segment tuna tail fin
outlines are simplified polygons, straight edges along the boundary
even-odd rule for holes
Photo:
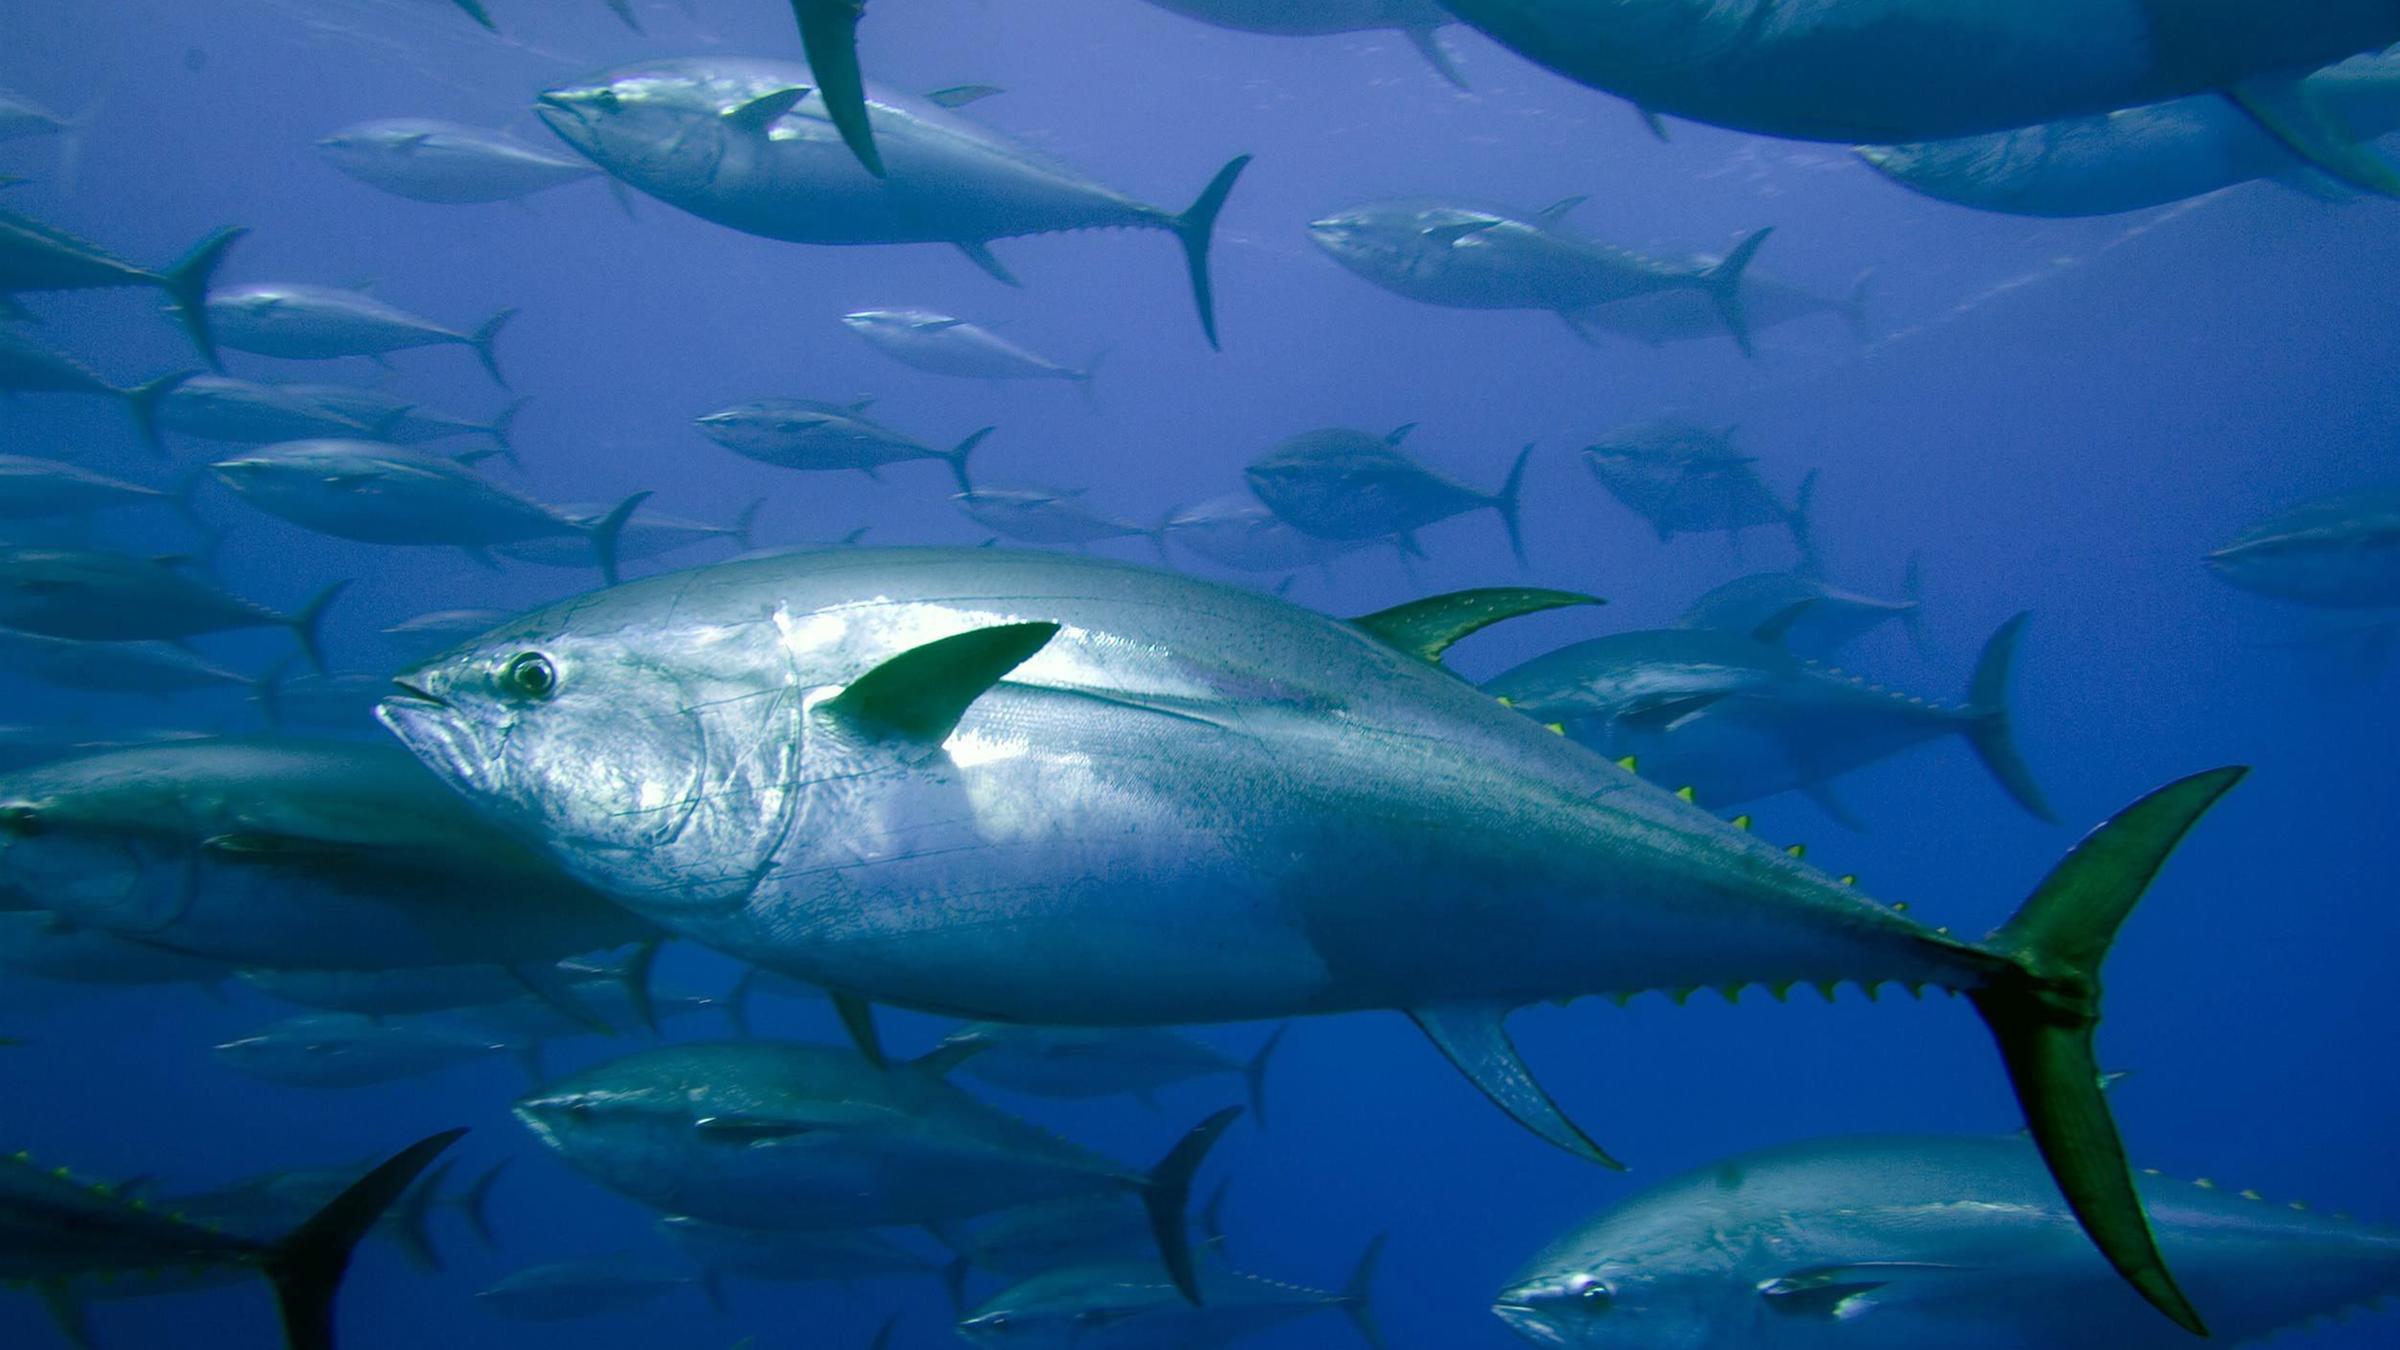
[[[88,1309],[72,1289],[61,1283],[49,1282],[35,1287],[57,1330],[74,1350],[96,1350],[97,1343],[89,1325]]]
[[[961,492],[973,492],[968,470],[969,458],[985,439],[997,428],[993,426],[987,426],[969,434],[942,456],[949,463]]]
[[[646,32],[632,8],[629,0],[607,0],[608,6],[625,26],[637,34],[646,36]]]
[[[1813,505],[1819,472],[1813,469],[1805,474],[1798,488],[1788,522],[1794,544],[1800,555],[1797,571],[1809,576],[1822,576],[1822,564],[1815,547],[1813,523]]]
[[[473,20],[490,31],[497,32],[497,27],[480,0],[454,0],[455,4]]]
[[[175,389],[198,373],[194,371],[180,371],[118,391],[124,399],[144,443],[155,453],[165,455],[167,450],[162,437],[158,416],[163,400]]]
[[[497,1182],[508,1166],[508,1159],[503,1159],[485,1172],[453,1201],[468,1225],[487,1249],[498,1250],[498,1243],[490,1222],[489,1201]]]
[[[1097,406],[1093,390],[1093,381],[1097,371],[1114,348],[1105,346],[1093,354],[1082,367],[1068,372],[1068,378],[1075,382],[1086,407]]]
[[[725,1015],[730,1028],[737,1037],[747,1040],[754,1035],[750,1011],[756,987],[757,971],[755,967],[745,966],[743,972],[727,995],[724,1004]]]
[[[898,1313],[887,1317],[867,1350],[889,1350],[898,1319]]]
[[[518,311],[513,307],[501,307],[468,338],[480,362],[494,381],[504,390],[510,387],[497,362],[493,344],[498,334]]]
[[[1699,280],[1708,293],[1722,322],[1745,357],[1755,357],[1742,291],[1745,272],[1762,244],[1773,233],[1775,226],[1763,227],[1746,237],[1723,259],[1702,273]]]
[[[613,586],[619,583],[619,546],[624,528],[635,512],[653,493],[642,491],[630,495],[599,520],[588,526],[590,544],[606,585]]]
[[[2006,793],[2027,812],[2047,824],[2057,821],[2013,741],[2007,707],[2008,690],[2014,658],[2029,612],[2020,612],[2001,625],[1988,639],[1971,678],[1967,708],[1973,719],[1965,732],[1978,755]]]
[[[814,80],[831,120],[859,163],[876,178],[885,177],[885,167],[875,143],[857,51],[856,30],[864,9],[864,0],[791,0]]]
[[[1273,1055],[1288,1031],[1288,1024],[1279,1025],[1245,1065],[1243,1070],[1250,1108],[1255,1124],[1262,1130],[1268,1121],[1265,1106],[1265,1076]]]
[[[327,672],[321,641],[321,626],[325,613],[351,582],[345,579],[330,584],[321,590],[287,621],[301,652],[314,671],[321,675]]]
[[[1457,69],[1451,54],[1442,43],[1437,27],[1412,27],[1404,30],[1405,36],[1436,74],[1456,89],[1467,92],[1471,88]]]
[[[1220,349],[1209,265],[1209,250],[1216,221],[1229,193],[1253,156],[1244,153],[1225,163],[1188,210],[1165,221],[1182,243],[1202,329],[1212,349]]]
[[[2187,1331],[2205,1336],[2205,1326],[2168,1271],[2145,1216],[2115,1123],[2103,1095],[2093,1041],[2099,1017],[2099,968],[2121,924],[2190,827],[2248,771],[2233,766],[2193,775],[2152,792],[2094,830],[2072,849],[1985,948],[2007,963],[1969,996],[1998,1044],[2033,1137],[2064,1198],[2101,1254],[2146,1300]]]
[[[528,396],[520,396],[513,399],[498,413],[484,429],[511,465],[521,469],[522,463],[513,440],[513,432],[515,420],[529,401]]]
[[[731,536],[739,553],[747,554],[755,549],[755,529],[758,519],[769,499],[762,496],[751,500],[738,514],[731,528]]]
[[[1873,335],[1868,316],[1868,305],[1872,297],[1875,274],[1873,267],[1861,271],[1855,279],[1841,308],[1842,314],[1857,341],[1864,345],[1872,342]]]
[[[390,1158],[342,1193],[293,1232],[267,1250],[263,1266],[275,1289],[290,1350],[333,1350],[333,1303],[356,1245],[431,1163],[467,1131],[455,1128],[425,1139]]]
[[[1202,1302],[1191,1247],[1187,1211],[1192,1180],[1212,1147],[1243,1110],[1240,1106],[1222,1108],[1189,1131],[1138,1186],[1165,1269],[1187,1301],[1196,1306]]]
[[[1912,552],[1906,563],[1901,584],[1901,598],[1907,606],[1900,617],[1912,644],[1920,656],[1930,656],[1931,649],[1924,625],[1923,610],[1922,553]]]
[[[638,944],[619,970],[617,976],[633,1013],[635,1022],[644,1030],[654,1036],[661,1033],[653,990],[653,980],[658,958],[665,944],[664,938],[654,938]]]
[[[1512,554],[1520,569],[1526,568],[1528,561],[1521,532],[1520,512],[1524,473],[1534,446],[1528,443],[1519,453],[1501,487],[1494,497],[1493,504],[1501,515]]]
[[[454,1160],[446,1160],[438,1163],[405,1191],[392,1208],[391,1217],[396,1223],[395,1239],[412,1268],[423,1274],[439,1274],[446,1268],[432,1241],[428,1222],[432,1205],[455,1165]]]
[[[225,228],[211,234],[158,274],[160,288],[166,293],[170,307],[187,332],[203,359],[213,368],[222,369],[221,360],[207,322],[206,303],[210,280],[228,248],[248,231],[240,228]]]
[[[1371,1310],[1371,1292],[1378,1263],[1389,1233],[1381,1233],[1370,1239],[1339,1295],[1340,1304],[1360,1336],[1372,1350],[1385,1350],[1385,1343]]]

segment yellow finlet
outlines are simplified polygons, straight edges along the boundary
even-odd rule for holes
[[[1616,760],[1617,765],[1622,769],[1630,773],[1638,773],[1638,756],[1628,755]]]
[[[1695,794],[1692,786],[1687,785],[1677,789],[1675,796],[1687,803],[1695,802]]]
[[[1795,843],[1786,847],[1785,851],[1787,855],[1795,859],[1804,858],[1807,849],[1804,844]]]
[[[1557,722],[1552,722],[1548,723],[1544,723],[1545,728],[1554,734],[1562,736],[1566,735],[1563,723]]]
[[[1852,887],[1856,885],[1859,877],[1855,874],[1844,874],[1838,878],[1840,884],[1846,887]]]
[[[1753,818],[1747,813],[1734,818],[1730,823],[1738,830],[1747,831],[1752,828]]]

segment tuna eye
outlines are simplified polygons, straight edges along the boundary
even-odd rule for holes
[[[1594,1282],[1580,1291],[1577,1297],[1580,1303],[1587,1312],[1597,1312],[1604,1311],[1613,1303],[1614,1292],[1606,1283]]]
[[[34,836],[41,833],[42,826],[39,811],[33,806],[22,804],[0,805],[0,830],[22,837]]]
[[[506,693],[522,699],[537,701],[547,700],[555,693],[559,682],[555,667],[547,657],[538,652],[523,652],[509,659],[500,672],[500,683]]]
[[[613,88],[603,88],[594,97],[594,102],[605,111],[612,113],[619,111],[622,101]]]

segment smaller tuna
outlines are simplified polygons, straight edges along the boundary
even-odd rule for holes
[[[246,1076],[294,1087],[328,1089],[361,1087],[420,1077],[498,1056],[515,1056],[523,1062],[530,1078],[540,1079],[540,1064],[532,1046],[511,1044],[465,1030],[413,1017],[380,1018],[338,1011],[292,1016],[214,1047],[213,1056],[221,1066]]]
[[[182,1274],[223,1269],[257,1271],[274,1285],[289,1350],[333,1350],[334,1301],[354,1248],[435,1159],[467,1131],[458,1129],[431,1136],[395,1155],[364,1176],[282,1239],[270,1242],[236,1235],[163,1213],[115,1188],[84,1182],[60,1170],[37,1167],[24,1152],[0,1159],[0,1280],[31,1285],[53,1295],[54,1306],[80,1282],[114,1280],[166,1269]]]
[[[0,519],[24,519],[58,515],[80,515],[99,510],[156,504],[184,507],[183,499],[173,493],[111,478],[58,460],[30,456],[0,455]]]
[[[962,511],[977,523],[1008,539],[1034,544],[1082,546],[1113,539],[1137,537],[1150,538],[1164,556],[1162,528],[1146,525],[1092,509],[1082,502],[1083,489],[1015,488],[972,488],[952,496]]]
[[[943,1045],[979,1047],[958,1071],[992,1085],[1035,1096],[1073,1101],[1127,1093],[1154,1107],[1153,1093],[1178,1083],[1225,1074],[1239,1075],[1247,1087],[1252,1117],[1262,1128],[1265,1123],[1265,1073],[1284,1032],[1279,1027],[1248,1060],[1238,1059],[1180,1033],[1165,1029],[1046,1027],[980,1021],[963,1027],[946,1037]]]
[[[215,664],[181,645],[162,641],[87,641],[0,628],[0,672],[76,691],[140,694],[163,698],[189,690],[227,686],[256,687],[253,678]]]
[[[588,163],[545,152],[501,132],[432,119],[402,118],[363,122],[332,132],[315,142],[320,154],[339,171],[386,193],[434,204],[469,204],[516,200],[550,188],[606,176]]]
[[[0,210],[0,318],[23,317],[12,298],[20,293],[147,286],[163,292],[174,315],[185,328],[198,351],[214,367],[218,356],[205,311],[211,278],[227,251],[246,231],[222,228],[197,243],[181,258],[154,271],[117,258],[87,240],[17,213]]]
[[[754,550],[753,530],[767,499],[758,497],[746,505],[730,525],[718,525],[648,511],[628,520],[618,532],[615,552],[620,561],[655,560],[689,548],[720,541],[730,544],[737,556]],[[528,564],[561,568],[579,568],[591,565],[590,549],[583,541],[567,536],[551,536],[502,545],[495,550],[499,555]],[[611,509],[606,503],[571,503],[555,509],[596,529],[604,523]]]
[[[526,1321],[568,1321],[619,1312],[649,1303],[679,1289],[699,1288],[720,1311],[723,1299],[712,1278],[625,1257],[558,1262],[516,1271],[476,1293],[477,1304],[501,1317]]]
[[[1344,1313],[1371,1350],[1383,1350],[1383,1342],[1368,1304],[1382,1237],[1371,1242],[1340,1292],[1328,1292],[1236,1272],[1213,1264],[1201,1267],[1201,1297],[1196,1305],[1185,1300],[1156,1264],[1126,1263],[1068,1268],[1034,1276],[1003,1291],[957,1324],[960,1335],[983,1350],[1147,1350],[1151,1347],[1219,1347],[1333,1309]]]
[[[162,400],[191,374],[180,371],[129,387],[116,386],[73,359],[28,342],[6,327],[0,327],[0,395],[51,393],[79,394],[112,398],[123,401],[146,445],[164,454],[159,434],[159,413]]]
[[[492,344],[516,310],[502,307],[471,333],[456,331],[383,302],[361,291],[325,286],[279,283],[256,283],[214,292],[207,302],[208,322],[220,345],[245,352],[288,359],[321,360],[354,357],[379,358],[397,351],[436,345],[461,345],[471,349],[494,382],[506,387]]]
[[[953,1265],[921,1253],[877,1229],[806,1231],[733,1227],[682,1216],[668,1216],[659,1221],[659,1231],[681,1256],[717,1276],[734,1276],[766,1282],[800,1283],[927,1275],[953,1276]],[[1137,1205],[1135,1223],[1141,1226]]]
[[[188,557],[140,558],[97,551],[0,547],[0,625],[52,637],[89,641],[177,640],[207,633],[262,627],[286,627],[314,669],[324,668],[318,633],[324,613],[349,582],[334,582],[294,612],[282,613],[226,592],[192,570]]]
[[[1335,557],[1364,546],[1368,541],[1335,541],[1316,538],[1290,525],[1249,494],[1230,494],[1171,511],[1163,527],[1164,536],[1220,566],[1251,573],[1289,573],[1303,568],[1327,566]]]
[[[1337,541],[1397,539],[1413,553],[1413,533],[1426,526],[1475,509],[1493,509],[1500,514],[1512,552],[1521,565],[1526,561],[1519,525],[1520,494],[1531,445],[1518,454],[1499,490],[1482,493],[1424,466],[1399,448],[1415,426],[1412,422],[1380,437],[1341,428],[1306,432],[1279,442],[1244,471],[1251,489],[1279,518],[1312,537]]]
[[[1088,391],[1098,359],[1079,369],[1061,365],[1017,345],[973,322],[924,309],[861,310],[843,316],[842,323],[881,353],[902,364],[936,375],[991,380],[1047,379],[1074,382]]]
[[[737,405],[697,418],[702,434],[737,454],[778,467],[809,471],[858,470],[879,481],[881,467],[913,460],[938,460],[947,463],[962,491],[972,490],[967,471],[968,459],[995,427],[982,427],[945,451],[918,441],[866,417],[872,398],[841,405],[801,399],[767,399]]]
[[[1754,458],[1739,451],[1732,442],[1733,427],[1718,431],[1679,421],[1659,421],[1624,427],[1610,433],[1582,451],[1586,465],[1610,495],[1651,523],[1663,544],[1679,533],[1726,532],[1738,548],[1742,531],[1761,526],[1787,527],[1804,562],[1814,557],[1809,514],[1815,480],[1813,472],[1804,478],[1794,505],[1785,508],[1759,477]]]
[[[158,406],[157,420],[162,427],[200,439],[233,444],[265,444],[302,439],[377,435],[382,419],[357,417],[340,412],[293,386],[280,386],[215,374],[200,374],[181,380],[165,393]]]
[[[2211,570],[2228,584],[2261,595],[2314,606],[2349,609],[2400,607],[2400,488],[2377,488],[2311,500],[2260,520],[2205,557]]]
[[[1717,586],[1700,597],[1676,621],[1676,627],[1749,634],[1799,606],[1807,606],[1782,624],[1785,647],[1799,654],[1822,658],[1888,622],[1901,621],[1920,651],[1924,651],[1920,561],[1912,555],[1904,572],[1900,599],[1886,599],[1835,587],[1807,570],[1751,574]]]

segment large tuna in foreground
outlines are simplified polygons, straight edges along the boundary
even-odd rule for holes
[[[1761,0],[1444,0],[1456,15],[1540,65],[1649,109],[1760,134],[1829,141],[1888,143],[1980,134],[2204,93],[2231,92],[2251,115],[2298,152],[2340,174],[2391,185],[2391,170],[2362,151],[2344,126],[2295,81],[2293,74],[2400,41],[2400,9],[2386,0],[2320,0],[2290,8],[2222,0],[1836,0],[1804,5]]]
[[[1718,1162],[1639,1195],[1553,1243],[1498,1297],[1493,1312],[1530,1342],[1559,1350],[1821,1350],[1917,1350],[1934,1346],[1994,1350],[2138,1350],[2189,1343],[2141,1306],[2108,1271],[2052,1188],[2034,1146],[2018,1138],[1895,1136],[1828,1139],[1781,1147]],[[2147,1175],[2138,1184],[2160,1244],[2221,1342],[2243,1344],[2400,1293],[2400,1233],[2216,1187]]]
[[[1102,186],[930,101],[877,91],[868,104],[887,175],[873,176],[852,159],[803,66],[766,59],[719,57],[663,60],[622,67],[543,93],[536,111],[562,139],[628,185],[694,215],[761,237],[816,244],[950,243],[995,278],[1016,284],[987,247],[992,240],[1032,234],[1107,228],[1160,229],[1174,234],[1183,246],[1204,332],[1217,343],[1207,255],[1216,217],[1248,157],[1227,162],[1190,208],[1179,215]]]
[[[1606,1161],[1533,1081],[1502,1029],[1510,1009],[1574,995],[1846,981],[1934,986],[1967,994],[1993,1030],[2043,1150],[2098,1243],[2147,1296],[2188,1328],[2200,1326],[2152,1246],[2097,1079],[2098,969],[2116,930],[2176,842],[2240,771],[2198,774],[2140,801],[2067,858],[2006,926],[1978,943],[1921,924],[1536,725],[1430,662],[1451,641],[1499,618],[1561,603],[1557,592],[1484,592],[1432,599],[1346,623],[1255,594],[1132,566],[984,550],[919,549],[783,555],[648,579],[532,613],[409,673],[380,715],[476,805],[627,905],[701,941],[852,996],[989,1019],[1065,1024],[1179,1024],[1378,1008],[1405,1009],[1493,1099],[1555,1144]]]

